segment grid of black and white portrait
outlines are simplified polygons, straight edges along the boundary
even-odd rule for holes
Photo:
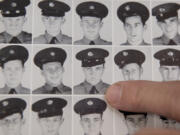
[[[68,0],[4,0],[0,5],[0,93],[0,134],[5,135],[17,135],[21,134],[34,135],[73,135],[77,134],[94,135],[132,135],[137,129],[145,127],[172,128],[180,129],[180,124],[173,120],[153,114],[124,112],[125,111],[116,110],[109,106],[104,96],[109,86],[114,83],[119,81],[138,80],[169,81],[176,80],[180,80],[180,31],[179,27],[180,7],[180,2],[177,0],[161,0],[157,1],[153,0]],[[1,4],[6,6],[5,9]]]

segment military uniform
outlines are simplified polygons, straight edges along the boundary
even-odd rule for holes
[[[82,61],[82,67],[92,67],[98,65],[104,64],[105,62],[105,56],[106,58],[109,54],[109,52],[103,49],[97,48],[91,48],[80,51],[76,54],[76,58],[81,61]],[[93,86],[93,85],[86,81],[83,82],[76,86],[74,86],[74,93],[77,94],[105,94],[106,91],[109,86],[110,85],[101,81],[100,82]]]
[[[24,16],[26,15],[26,11],[25,7],[29,5],[30,3],[30,1],[28,0],[5,0],[1,2],[0,3],[0,7],[1,13],[3,17],[13,17]],[[8,33],[5,31],[1,33],[0,34],[0,43],[16,43],[21,44],[19,43],[27,44],[31,44],[32,42],[32,34],[27,32],[23,31],[18,35],[17,36],[13,36]]]
[[[50,16],[55,17],[63,17],[65,16],[65,12],[66,12],[70,11],[70,7],[66,3],[56,0],[44,0],[40,2],[39,1],[38,5],[42,12],[42,15],[45,16],[52,17]],[[68,36],[61,33],[61,30],[58,35],[54,36],[50,35],[46,30],[45,34],[43,34],[35,38],[33,42],[36,44],[72,44],[72,38]]]
[[[0,112],[1,116],[0,114],[0,119],[3,119],[7,117],[16,113],[21,113],[19,114],[23,115],[23,111],[25,110],[27,104],[26,103],[23,99],[17,98],[7,98],[5,99],[0,101]]]
[[[37,113],[39,118],[44,118],[56,116],[62,116],[63,114],[63,108],[67,105],[67,101],[65,99],[59,98],[46,98],[39,100],[32,104],[32,111],[36,112]]]
[[[164,49],[159,51],[154,54],[154,59],[155,57],[158,61],[159,59],[160,65],[161,66],[180,66],[180,51],[175,49],[173,49],[167,48],[169,49]]]
[[[20,60],[22,62],[23,66],[24,64],[27,60],[29,55],[28,52],[28,51],[25,47],[17,45],[13,45],[5,47],[0,50],[0,65],[3,69],[4,64],[8,62],[9,61],[16,60]],[[0,88],[0,94],[29,94],[30,92],[30,90],[26,88],[22,87],[21,83],[20,85],[15,88],[10,88],[7,84],[2,88]]]
[[[101,19],[105,18],[108,14],[108,10],[106,6],[105,5],[98,2],[89,1],[87,2],[83,2],[78,5],[76,9],[77,14],[81,17],[80,18],[84,17],[85,16],[97,17]],[[87,39],[87,37],[83,37],[83,38],[74,42],[75,45],[112,45],[112,42],[107,41],[103,39],[102,40],[100,36],[98,38],[93,40]]]
[[[173,17],[178,17],[178,10],[180,9],[180,5],[175,3],[164,3],[166,4],[162,4],[157,6],[152,9],[152,15],[156,17],[157,21],[162,22],[167,19]],[[156,45],[176,45],[180,44],[180,36],[177,32],[177,34],[174,38],[170,39],[163,34],[162,36],[158,37],[153,39],[153,44]]]
[[[124,23],[125,23],[126,18],[134,16],[138,16],[142,18],[141,19],[144,26],[146,22],[149,18],[150,13],[149,12],[148,8],[144,5],[138,2],[127,2],[123,4],[118,8],[117,13],[118,18]],[[151,45],[148,43],[146,43],[143,39],[142,43],[138,44],[141,45]],[[127,42],[122,44],[123,45],[131,45],[128,41]]]
[[[66,59],[67,55],[65,51],[66,50],[64,50],[60,48],[54,47],[50,47],[45,49],[44,49],[40,51],[36,54],[34,58],[34,62],[36,65],[37,66],[42,70],[43,70],[43,64],[45,64],[51,62],[58,62],[63,66],[64,63]],[[33,91],[33,94],[71,94],[71,88],[66,86],[61,82],[58,86],[55,87],[51,86],[49,85],[51,84],[46,84],[39,88]]]
[[[137,50],[131,49],[127,49],[129,50],[124,50],[119,52],[115,55],[114,60],[115,64],[121,69],[126,65],[132,63],[136,63],[141,67],[145,60],[145,56],[143,52]]]
[[[83,82],[78,85],[74,86],[74,94],[86,94],[90,93],[91,90],[93,86],[89,83],[86,81]],[[99,94],[105,94],[105,93],[107,89],[110,85],[101,81],[99,83],[95,85],[96,88]]]
[[[71,88],[66,86],[63,84],[57,86],[57,89],[55,89],[51,86],[47,84],[44,85],[37,89],[33,91],[33,94],[71,94]]]

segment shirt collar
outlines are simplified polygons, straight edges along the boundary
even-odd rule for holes
[[[22,89],[22,85],[21,84],[14,88],[7,86],[7,83],[5,86],[5,90],[6,88],[8,92],[9,93],[11,89],[16,89],[14,90],[18,93],[20,93],[21,89]]]
[[[51,92],[53,90],[54,86],[52,86],[46,83],[45,86],[44,86],[46,91]],[[61,83],[60,85],[56,86],[61,94],[62,92],[63,94],[63,90],[64,84]]]
[[[23,43],[23,34],[22,33],[24,32],[22,32],[18,35],[17,36],[13,36],[6,32],[4,32],[4,34],[5,38],[8,43],[12,40],[13,37],[17,37],[20,42]]]
[[[86,81],[84,81],[84,85],[87,91],[88,94],[89,92],[93,86],[93,85]],[[102,82],[103,84],[102,79],[100,82],[95,85],[94,85],[98,91],[98,92],[101,91],[102,87]]]
[[[166,45],[168,45],[169,41],[172,40],[177,44],[179,44],[179,34],[178,34],[172,39],[167,38],[164,34],[162,37],[163,43]]]
[[[46,30],[45,33],[45,38],[46,38],[48,43],[50,43],[50,42],[54,36],[50,35]],[[62,42],[62,32],[60,31],[58,35],[55,36],[58,41],[58,42]]]
[[[95,45],[99,43],[101,40],[100,36],[97,36],[99,37],[94,40],[90,40],[85,37],[82,38],[84,39],[82,39],[84,43],[90,45],[88,44],[92,41],[94,41]]]

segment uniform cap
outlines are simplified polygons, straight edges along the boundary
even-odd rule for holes
[[[162,4],[157,6],[152,9],[152,14],[154,17],[155,15],[158,21],[163,21],[168,18],[173,17],[178,15],[177,11],[180,7],[180,5],[176,3],[164,3],[166,4]]]
[[[144,115],[146,118],[147,114],[148,113],[138,112],[133,112],[123,111],[119,110],[119,112],[123,113],[125,117],[129,115]]]
[[[59,0],[41,0],[43,1],[39,2],[38,7],[39,5],[39,9],[40,7],[42,11],[42,15],[46,16],[50,16],[61,17],[65,15],[65,12],[68,12],[70,9],[69,5],[66,4],[66,3],[58,1]]]
[[[7,62],[13,60],[21,60],[23,64],[25,63],[28,58],[29,54],[27,49],[25,47],[17,45],[11,45],[6,47],[5,47],[0,50],[0,66],[2,66]]]
[[[88,48],[90,49],[86,49],[81,51],[76,54],[76,57],[77,59],[82,61],[82,67],[90,67],[102,64],[106,63],[105,62],[105,56],[106,58],[109,54],[109,52],[103,49],[97,48]]]
[[[125,50],[121,51],[115,55],[114,59],[115,63],[115,64],[119,66],[119,68],[123,68],[126,64],[135,63],[137,63],[140,67],[142,64],[142,62],[143,64],[145,60],[145,56],[143,52],[137,50],[129,49],[127,50]]]
[[[26,13],[26,9],[24,8],[30,4],[30,0],[2,0],[0,3],[0,8],[2,15],[2,16],[7,17],[13,17],[24,16]]]
[[[103,18],[107,16],[108,14],[108,9],[105,5],[98,2],[91,1],[88,1],[86,2],[81,3],[77,6],[76,11],[77,13],[80,17],[85,16],[90,16],[94,17]]]
[[[62,115],[63,113],[63,108],[67,105],[67,101],[61,98],[47,98],[40,100],[36,102],[32,105],[32,109],[33,111],[38,113],[39,118],[42,118],[55,116]]]
[[[127,2],[123,4],[118,8],[117,13],[117,14],[119,18],[122,22],[125,22],[125,19],[128,17],[136,16],[140,16],[142,20],[142,21],[144,25],[147,20],[148,20],[149,16],[149,12],[148,8],[144,5],[140,3],[136,2]]]
[[[50,62],[60,62],[61,64],[62,65],[63,65],[65,60],[67,56],[66,52],[64,52],[66,51],[60,48],[54,47],[49,47],[51,48],[47,48],[40,51],[36,54],[34,58],[34,62],[38,67],[42,69],[43,64]]]
[[[2,119],[13,114],[18,113],[22,114],[24,110],[26,107],[26,103],[23,99],[17,98],[6,98],[8,99],[1,100],[0,103],[0,119]]]
[[[168,49],[164,49],[159,51],[154,54],[154,57],[160,61],[160,65],[173,66],[180,66],[180,52],[179,50],[167,48]]]
[[[97,98],[85,98],[87,99],[83,99],[77,102],[74,106],[74,111],[78,114],[83,115],[97,113],[101,114],[106,110],[107,104],[106,105],[105,101],[102,100]]]

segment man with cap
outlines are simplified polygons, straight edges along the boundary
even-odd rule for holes
[[[29,54],[28,55],[28,51],[25,47],[17,45],[13,45],[5,47],[0,50],[0,65],[2,69],[2,71],[5,81],[5,86],[2,88],[0,88],[0,94],[29,94],[30,92],[30,90],[29,89],[22,86],[21,83],[23,75],[23,74],[25,71],[25,67],[24,65],[28,58]]]
[[[63,108],[67,105],[67,101],[65,99],[59,98],[44,98],[46,99],[42,99],[34,103],[33,103],[32,107],[32,111],[37,112],[38,116],[38,121],[40,125],[41,129],[42,135],[59,135],[59,130],[64,121],[63,114]]]
[[[125,50],[121,51],[115,55],[114,59],[115,63],[119,68],[120,69],[122,70],[122,74],[124,78],[124,80],[141,80],[141,77],[143,73],[143,69],[142,64],[143,64],[145,60],[145,56],[143,52],[137,50],[131,49],[127,49],[129,50]]]
[[[124,29],[126,33],[127,38],[127,42],[122,44],[123,45],[149,45],[149,43],[146,43],[143,38],[144,32],[147,28],[147,27],[146,23],[149,17],[149,12],[148,8],[144,5],[138,2],[127,2],[121,5],[120,6],[117,11],[117,14],[119,18],[123,23],[124,25]]]
[[[104,120],[103,119],[103,114],[107,107],[107,106],[106,102],[101,99],[97,98],[86,98],[77,102],[74,106],[74,111],[78,114],[80,115],[80,123],[83,129],[84,133],[84,135],[100,135],[102,134],[101,131]]]
[[[178,33],[178,23],[179,25],[178,16],[178,11],[180,7],[180,5],[176,3],[167,3],[156,6],[152,10],[152,15],[156,17],[158,26],[159,26],[163,34],[159,37],[153,39],[153,44],[156,45],[176,45],[180,44],[180,35]]]
[[[32,34],[31,34],[27,32],[23,31],[23,27],[25,23],[27,20],[26,16],[25,18],[26,12],[26,8],[24,8],[30,4],[30,0],[2,0],[0,3],[0,8],[2,16],[2,18],[0,19],[3,24],[4,24],[5,30],[4,32],[0,33],[0,43],[7,43],[30,44],[32,41]]]
[[[4,134],[5,135],[21,135],[23,125],[25,124],[25,119],[23,113],[26,107],[26,103],[23,99],[17,98],[7,98],[5,99],[0,101],[0,124],[2,131]]]
[[[175,81],[180,79],[180,51],[176,49],[174,49],[166,48],[168,49],[164,49],[159,51],[154,54],[154,59],[155,57],[158,61],[159,59],[160,65],[159,70],[162,77],[162,80],[165,81]]]
[[[124,116],[125,119],[125,123],[127,127],[128,131],[128,135],[134,135],[139,129],[144,128],[146,127],[147,121],[147,113],[141,113],[137,112],[139,113],[134,112],[120,111]]]
[[[79,84],[74,87],[74,93],[77,94],[104,94],[109,86],[109,84],[103,82],[102,80],[102,76],[104,72],[105,68],[105,58],[108,57],[109,53],[109,52],[103,49],[97,48],[90,48],[81,51],[76,54],[76,58],[81,61],[82,61],[82,65],[81,63],[82,68],[85,78],[84,82],[83,82]]]
[[[46,83],[42,86],[33,91],[33,94],[71,94],[71,88],[64,85],[62,81],[63,77],[64,69],[63,65],[66,59],[67,55],[65,51],[63,49],[55,47],[51,47],[42,50],[37,53],[34,58],[34,62],[41,70],[41,72],[44,78]]]
[[[81,22],[80,20],[80,25],[82,29],[84,35],[82,39],[79,40],[74,42],[74,44],[81,45],[112,45],[112,43],[101,39],[100,35],[100,31],[103,26],[103,18],[104,18],[108,15],[108,11],[107,7],[103,4],[98,2],[88,1],[87,2],[83,2],[78,5],[76,9],[77,14],[80,16]]]
[[[72,38],[68,36],[63,34],[62,31],[62,27],[65,22],[65,13],[69,11],[70,9],[70,7],[65,3],[58,0],[42,0],[38,5],[41,10],[42,14],[42,16],[41,18],[46,30],[45,29],[45,33],[39,36],[34,39],[34,43],[47,44],[72,44]]]

